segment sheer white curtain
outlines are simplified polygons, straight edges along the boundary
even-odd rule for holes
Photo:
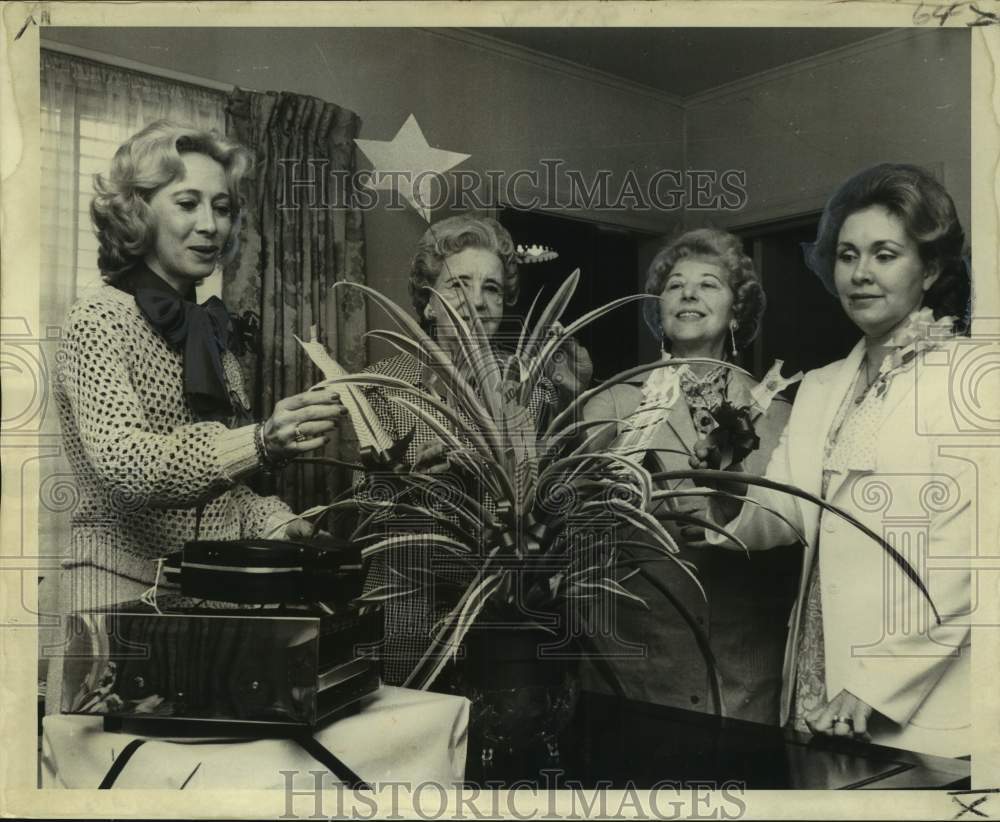
[[[129,136],[159,118],[225,133],[225,94],[44,49],[41,53],[41,260],[42,328],[60,327],[72,302],[102,285],[97,265],[97,242],[90,223],[89,208],[94,173],[107,173],[114,151]],[[39,551],[42,556],[60,557],[70,546],[70,517],[74,502],[72,471],[61,453],[44,459],[40,477]],[[49,575],[40,588],[41,613],[55,614],[55,575]],[[55,435],[59,429],[52,402],[47,404],[43,420],[44,433]],[[198,293],[204,298],[214,292],[210,284]]]

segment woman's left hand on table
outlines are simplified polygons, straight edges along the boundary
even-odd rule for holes
[[[851,737],[869,741],[868,722],[874,709],[846,690],[842,690],[833,699],[810,712],[805,717],[807,725],[814,734]]]

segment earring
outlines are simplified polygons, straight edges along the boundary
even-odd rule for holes
[[[436,314],[429,302],[424,309],[424,320],[422,324],[426,333],[434,340],[437,341],[437,325]]]
[[[739,327],[735,319],[730,321],[729,327],[731,340],[731,353],[734,358],[738,355],[738,351],[735,339],[735,330]]]

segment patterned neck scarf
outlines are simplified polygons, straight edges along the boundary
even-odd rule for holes
[[[213,297],[201,305],[181,295],[141,260],[115,283],[116,288],[134,296],[140,310],[153,329],[174,349],[182,353],[184,394],[194,415],[200,421],[217,421],[230,426],[249,424],[252,420],[249,411],[229,389],[222,360],[223,353],[229,348],[239,355],[241,345],[226,307],[219,298]]]
[[[893,379],[913,367],[919,353],[936,347],[953,336],[954,317],[943,317],[935,322],[931,308],[924,308],[913,313],[903,325],[892,334],[886,345],[888,350],[882,361],[876,376],[852,402],[858,380],[866,381],[868,365],[867,353],[861,364],[858,375],[842,402],[830,431],[825,448],[825,468],[830,471],[874,470],[878,436],[882,423],[885,399]]]
[[[689,368],[680,369],[679,384],[691,414],[693,424],[700,435],[706,436],[716,425],[712,412],[718,409],[727,396],[729,370],[721,365],[712,369],[700,378],[691,372]]]

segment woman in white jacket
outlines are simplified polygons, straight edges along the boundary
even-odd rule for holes
[[[803,500],[757,487],[731,489],[748,494],[763,505],[713,502],[714,516],[749,546],[759,548],[790,543],[797,531],[805,537],[803,573],[791,620],[783,674],[782,721],[801,731],[870,739],[880,744],[948,756],[969,754],[969,709],[970,567],[975,548],[975,465],[945,447],[957,432],[947,363],[956,363],[960,334],[967,333],[970,284],[963,253],[965,239],[950,196],[925,170],[912,166],[883,164],[857,174],[841,186],[825,208],[816,243],[806,249],[807,260],[864,335],[845,359],[809,373],[802,383],[787,426],[765,472],[768,479],[792,484],[842,508],[889,542],[907,559],[928,589],[934,607],[881,546],[846,521]],[[702,443],[697,450],[703,467],[709,451]],[[709,543],[725,544],[725,537],[708,534]]]

